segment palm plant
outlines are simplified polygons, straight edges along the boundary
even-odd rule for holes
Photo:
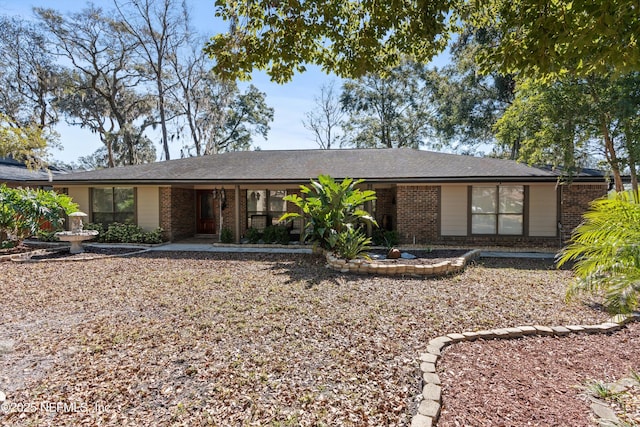
[[[300,188],[304,198],[296,194],[287,195],[284,199],[293,203],[301,209],[302,213],[288,213],[279,218],[282,221],[298,217],[306,217],[304,240],[310,240],[316,242],[325,249],[330,249],[336,246],[339,234],[351,227],[356,227],[367,223],[377,226],[375,219],[361,207],[365,203],[376,199],[375,192],[370,190],[361,190],[356,187],[365,180],[356,180],[346,177],[340,184],[328,175],[320,175],[317,180],[311,179],[310,186],[301,185]]]
[[[574,231],[570,243],[558,255],[558,267],[570,261],[575,261],[573,269],[577,279],[568,287],[567,300],[582,292],[596,293],[602,291],[605,298],[605,303],[609,311],[615,313],[628,313],[638,309],[640,301],[640,193],[632,191],[613,193],[608,197],[596,200],[585,214],[583,223]]]

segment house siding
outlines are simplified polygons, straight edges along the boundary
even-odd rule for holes
[[[77,203],[80,211],[89,214],[91,209],[90,202],[90,188],[87,186],[68,186],[68,195],[72,198],[73,202]]]
[[[533,237],[556,237],[558,234],[558,222],[557,191],[555,185],[530,185],[529,190],[529,235]]]
[[[453,185],[451,186],[443,186],[441,190],[441,236],[466,236],[468,225],[468,189],[467,185]]]
[[[160,203],[160,193],[158,187],[138,187],[136,191],[137,224],[145,230],[150,231],[160,227],[160,213],[158,208]]]

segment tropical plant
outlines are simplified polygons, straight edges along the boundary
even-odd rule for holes
[[[366,252],[370,249],[371,242],[371,238],[367,237],[361,230],[357,229],[350,225],[346,227],[346,229],[337,235],[337,241],[335,247],[336,251],[339,256],[348,260],[354,259]]]
[[[365,203],[376,199],[375,192],[371,190],[361,190],[356,187],[365,180],[355,180],[351,178],[345,178],[341,183],[337,183],[333,178],[327,175],[321,175],[315,180],[311,179],[310,186],[301,185],[300,190],[304,198],[296,194],[285,195],[284,200],[291,202],[300,208],[303,213],[287,213],[281,217],[280,221],[298,217],[306,217],[303,239],[318,243],[322,248],[329,249],[334,248],[338,240],[338,235],[350,227],[355,227],[360,224],[370,224],[377,227],[377,223],[373,217],[361,207]]]
[[[570,242],[559,254],[558,267],[570,261],[576,261],[573,268],[577,279],[568,287],[567,296],[568,300],[580,292],[604,292],[605,303],[609,311],[615,313],[628,313],[637,309],[640,302],[640,196],[638,192],[629,191],[618,193],[612,193],[607,197],[593,201],[590,208],[584,215],[584,221],[574,232]]]
[[[29,236],[34,235],[41,229],[49,226],[55,229],[60,227],[64,220],[64,215],[77,211],[77,204],[73,203],[70,197],[66,195],[44,190],[27,188],[10,188],[3,184],[0,188],[0,242],[9,241],[16,245]]]

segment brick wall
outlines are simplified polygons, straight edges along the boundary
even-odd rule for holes
[[[400,243],[409,244],[430,244],[437,240],[438,236],[440,186],[398,186],[396,192],[397,220],[397,230],[399,235]]]
[[[386,214],[391,220],[391,230],[397,230],[397,224],[396,193],[396,189],[386,188],[384,189],[376,189],[376,203],[375,218],[380,228],[384,228],[385,225],[384,220]]]
[[[173,241],[193,236],[196,232],[195,221],[195,192],[191,189],[160,187],[160,226],[163,230],[163,238],[167,240]]]
[[[582,216],[588,208],[591,201],[606,195],[609,186],[605,183],[600,184],[567,184],[561,186],[561,212],[560,219],[562,226],[562,240],[567,241],[570,237],[572,232],[582,221]]]

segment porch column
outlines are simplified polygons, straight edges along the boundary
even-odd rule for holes
[[[240,244],[240,186],[236,184],[235,189],[235,199],[234,197],[235,205],[235,220],[234,224],[235,232],[235,242]]]
[[[364,210],[365,209],[373,218],[372,207],[372,201],[367,201],[369,202],[365,202]],[[373,227],[371,223],[367,223],[367,236],[371,237],[372,235]],[[366,190],[372,190],[373,188],[372,184],[367,184]]]

